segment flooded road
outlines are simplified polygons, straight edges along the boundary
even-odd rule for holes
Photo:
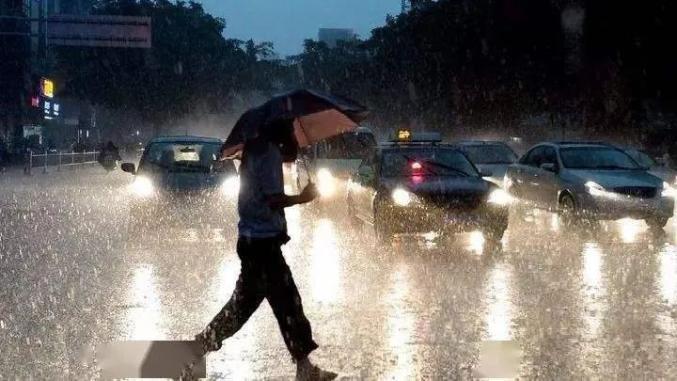
[[[283,250],[293,273],[320,349],[312,355],[319,365],[337,371],[345,379],[467,379],[475,377],[483,342],[508,341],[520,349],[518,374],[526,378],[557,379],[668,379],[677,373],[677,231],[674,218],[669,221],[665,236],[653,236],[642,221],[626,220],[604,223],[592,231],[575,234],[565,231],[554,214],[542,213],[514,216],[499,251],[486,251],[480,233],[459,235],[453,243],[442,244],[424,239],[397,239],[392,246],[378,246],[370,227],[353,228],[341,207],[318,208],[312,205],[287,209],[291,241]],[[90,169],[75,173],[1,177],[0,207],[0,375],[9,378],[89,379],[98,376],[92,351],[96,344],[116,340],[165,339],[191,339],[228,300],[239,271],[239,261],[235,253],[235,221],[231,214],[223,227],[183,226],[156,231],[137,241],[128,230],[127,175]],[[269,306],[264,302],[248,324],[217,352],[208,356],[208,375],[214,379],[293,379],[294,369]]]

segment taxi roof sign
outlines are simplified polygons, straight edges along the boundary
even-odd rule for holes
[[[396,131],[396,132],[391,142],[400,143],[438,143],[442,141],[441,134],[438,132],[422,132],[414,133],[407,129],[400,129]]]
[[[52,80],[45,78],[41,78],[41,95],[47,98],[53,98],[54,96],[54,83]]]
[[[397,131],[397,140],[400,141],[407,141],[411,140],[411,131],[410,131],[406,129],[401,129]]]

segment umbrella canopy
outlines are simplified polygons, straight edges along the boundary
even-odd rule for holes
[[[354,130],[367,115],[367,109],[356,102],[345,98],[320,93],[312,90],[302,89],[276,96],[260,106],[249,110],[243,114],[233,128],[222,149],[221,157],[225,159],[234,157],[240,154],[246,142],[259,136],[277,120],[294,120],[294,132],[299,146],[304,147],[327,138]]]

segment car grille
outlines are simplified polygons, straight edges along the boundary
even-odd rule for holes
[[[432,196],[432,195],[425,197],[426,201],[430,204],[440,208],[449,209],[453,209],[461,211],[464,210],[472,210],[479,207],[483,200],[483,195],[479,194],[466,194],[464,195],[439,195]]]
[[[657,192],[657,188],[653,187],[618,187],[613,189],[617,193],[633,197],[642,198],[652,198],[656,196]]]

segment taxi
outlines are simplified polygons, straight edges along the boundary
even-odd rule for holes
[[[353,220],[372,225],[379,241],[386,242],[396,235],[436,232],[444,235],[481,230],[487,243],[499,243],[508,225],[510,196],[498,186],[484,179],[492,174],[480,172],[470,161],[464,153],[455,146],[441,143],[441,136],[436,133],[414,134],[408,130],[398,130],[391,142],[380,145],[373,155],[363,161],[348,184],[347,196],[348,212]]]

